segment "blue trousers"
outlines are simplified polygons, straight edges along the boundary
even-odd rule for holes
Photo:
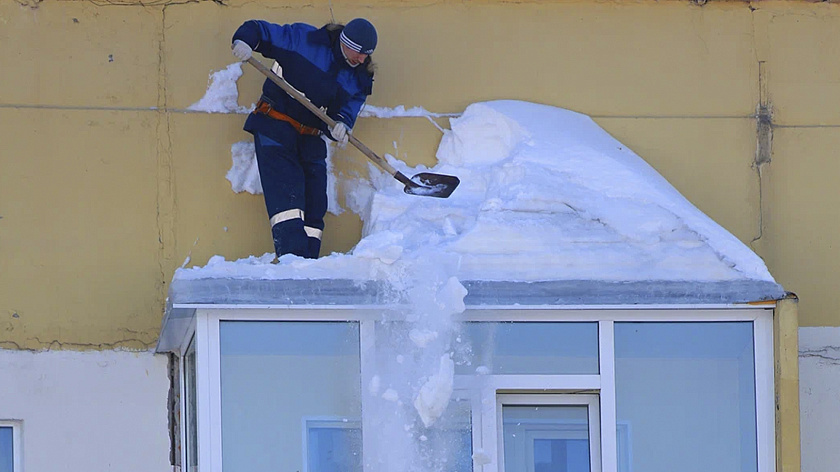
[[[271,139],[262,133],[255,133],[254,138],[258,167],[277,257],[289,253],[308,258],[319,257],[325,215],[327,208],[326,144],[320,136],[301,135],[290,125],[284,122],[278,122]]]

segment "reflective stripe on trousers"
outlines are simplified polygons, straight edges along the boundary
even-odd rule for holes
[[[320,240],[321,240],[322,236],[322,230],[312,227],[308,226],[304,226],[304,229],[308,237],[313,238]]]
[[[270,218],[270,222],[271,228],[278,224],[282,222],[294,219],[299,219],[304,220],[304,214],[303,210],[297,209],[291,209],[278,213],[274,215]]]

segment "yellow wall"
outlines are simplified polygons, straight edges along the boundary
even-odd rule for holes
[[[190,265],[202,265],[215,253],[230,259],[273,251],[261,195],[234,194],[224,176],[231,164],[230,144],[250,138],[241,128],[243,116],[186,112],[186,108],[204,95],[209,74],[233,62],[228,40],[238,25],[251,18],[323,24],[332,12],[339,21],[365,15],[377,25],[381,40],[375,56],[379,66],[371,104],[381,106],[422,106],[434,112],[458,112],[474,101],[508,98],[546,103],[586,113],[649,162],[694,203],[762,255],[779,282],[799,295],[801,325],[840,325],[836,295],[840,265],[839,195],[832,179],[840,173],[836,152],[840,147],[840,8],[836,3],[710,1],[702,7],[687,1],[440,1],[291,1],[109,2],[0,0],[0,348],[150,348],[157,338],[168,284],[175,269],[190,256]],[[411,163],[432,163],[440,134],[426,119],[366,119],[359,120],[358,137],[376,151],[392,153]],[[360,222],[350,212],[328,218],[323,253],[348,250],[359,238]],[[773,161],[759,169],[753,165],[757,140],[755,110],[763,98],[773,109]],[[255,101],[262,77],[248,67],[239,83],[242,105]],[[348,149],[335,159],[345,175],[364,160],[358,152]]]

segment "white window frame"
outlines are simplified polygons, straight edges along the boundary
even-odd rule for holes
[[[615,389],[614,322],[711,322],[744,321],[753,323],[756,409],[757,456],[758,472],[775,472],[775,430],[773,332],[773,308],[765,306],[699,306],[602,307],[553,307],[549,306],[473,307],[455,317],[456,321],[535,322],[598,322],[599,375],[504,375],[483,377],[480,392],[467,376],[456,376],[456,389],[473,391],[473,451],[482,450],[493,458],[493,463],[474,468],[474,472],[502,472],[497,449],[496,416],[488,416],[486,405],[480,398],[496,398],[497,394],[527,392],[536,389],[561,393],[582,392],[598,394],[600,403],[600,433],[601,467],[603,472],[617,472]],[[375,325],[387,307],[353,306],[276,306],[269,307],[204,306],[197,305],[193,328],[196,338],[196,377],[198,420],[199,463],[202,472],[222,472],[220,359],[219,328],[221,321],[314,321],[359,322],[362,385],[372,377]],[[363,449],[369,448],[367,436],[363,434]]]
[[[13,472],[23,472],[23,464],[22,457],[23,452],[22,433],[22,427],[23,423],[22,420],[0,420],[0,427],[12,428],[12,436]]]
[[[196,417],[192,420],[196,422],[196,438],[197,442],[196,447],[197,471],[201,471],[201,441],[198,440],[200,435],[201,413],[198,409],[198,350],[195,322],[188,330],[181,348],[179,359],[180,406],[180,441],[181,449],[180,453],[181,463],[181,470],[185,472],[190,472],[188,452],[191,445],[189,434],[190,418],[188,410],[188,391],[186,378],[187,374],[187,355],[192,347],[195,352],[195,359],[196,377],[195,384],[191,387],[196,390]]]
[[[599,396],[595,394],[497,394],[496,399],[496,428],[497,460],[499,464],[499,469],[502,469],[505,462],[504,454],[503,417],[503,406],[526,405],[540,405],[553,406],[557,405],[580,406],[587,406],[588,420],[587,435],[589,440],[590,456],[590,472],[601,472],[601,440],[600,427]]]

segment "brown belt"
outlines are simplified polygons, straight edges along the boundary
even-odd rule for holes
[[[260,100],[257,104],[253,113],[262,113],[274,119],[284,121],[292,125],[300,134],[309,135],[320,135],[320,130],[316,128],[304,125],[285,114],[273,109],[270,104],[264,101]]]

